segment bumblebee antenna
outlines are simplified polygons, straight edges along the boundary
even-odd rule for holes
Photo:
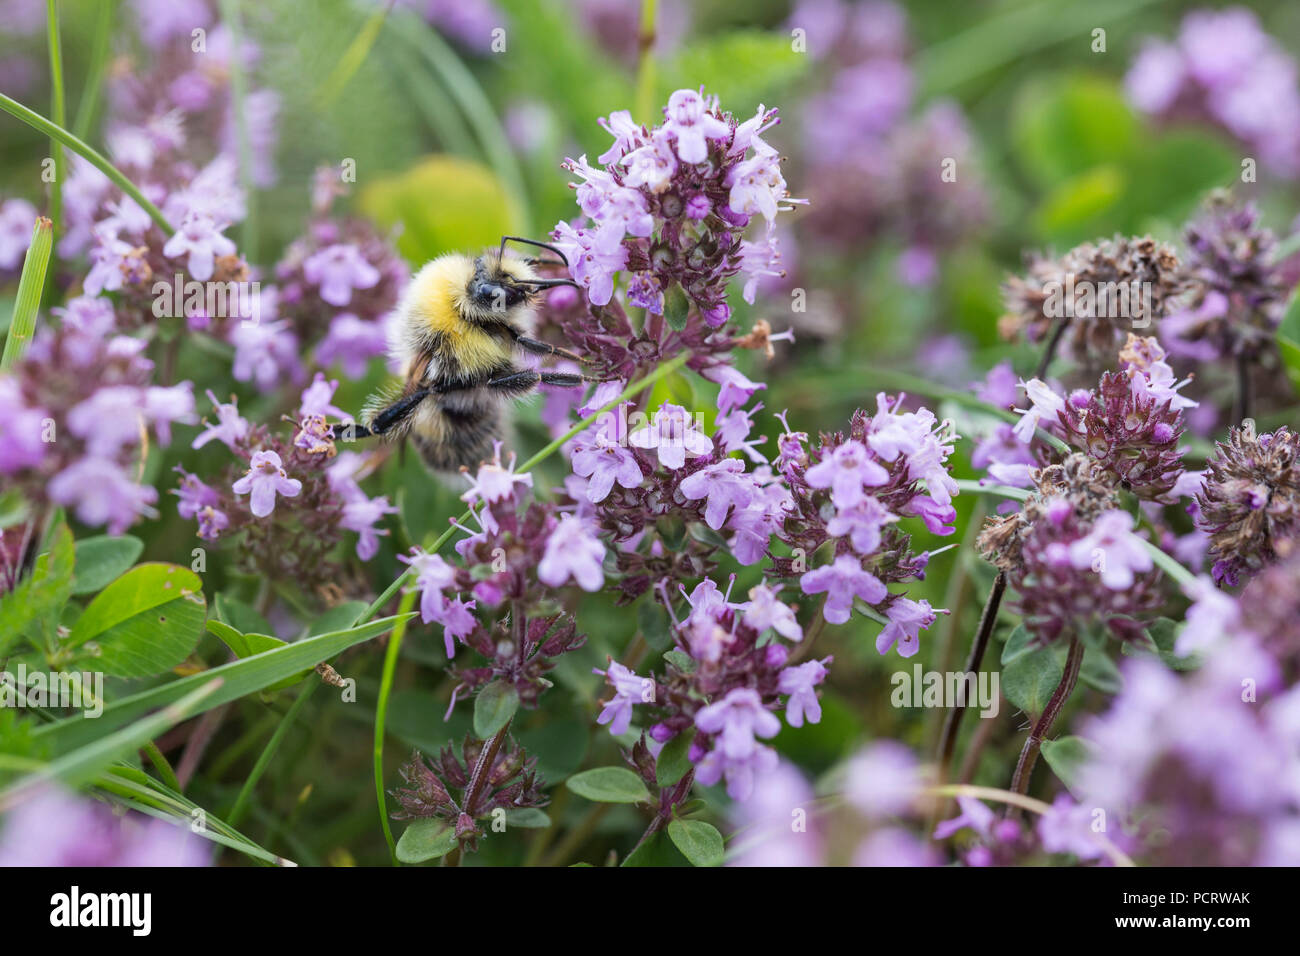
[[[567,258],[555,245],[522,237],[510,236],[503,236],[499,253],[499,258],[503,257],[505,248],[507,242],[517,242],[545,249],[557,255],[560,259],[566,268],[570,265]]]
[[[581,290],[582,287],[575,281],[567,278],[561,279],[517,279],[513,280],[514,284],[530,286],[533,291],[542,290],[562,286],[566,286]]]

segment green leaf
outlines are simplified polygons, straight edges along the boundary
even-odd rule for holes
[[[551,819],[543,810],[536,808],[519,808],[507,810],[506,817],[507,825],[512,827],[545,829],[551,825]]]
[[[1033,645],[1028,631],[1021,624],[1012,633],[1003,649],[1001,686],[1003,694],[1017,708],[1031,714],[1040,714],[1061,680],[1068,651],[1067,642],[1060,641],[1044,646]]]
[[[664,653],[663,656],[664,660],[674,665],[680,671],[685,674],[693,673],[697,665],[694,659],[689,654],[679,649],[675,648]]]
[[[1117,666],[1103,648],[1086,647],[1078,678],[1089,686],[1108,694],[1118,694],[1123,689],[1123,678]]]
[[[1121,163],[1132,154],[1141,127],[1127,103],[1120,87],[1114,80],[1095,76],[1048,74],[1025,85],[1012,107],[1010,136],[1022,168],[1042,187],[1054,188],[1101,165]]]
[[[101,535],[83,539],[75,543],[75,572],[72,584],[72,595],[81,595],[97,592],[128,570],[143,551],[143,542],[138,538],[128,535],[117,536]]]
[[[1069,240],[1095,232],[1106,215],[1116,207],[1125,194],[1127,179],[1121,167],[1106,165],[1090,170],[1060,184],[1045,197],[1035,214],[1036,226],[1040,232],[1051,238]]]
[[[675,819],[670,821],[667,828],[668,834],[673,843],[692,865],[698,867],[709,867],[721,865],[725,855],[725,845],[721,833],[707,822]]]
[[[685,328],[688,318],[690,303],[680,284],[673,281],[665,293],[663,313],[665,321],[674,331],[680,331]]]
[[[611,803],[636,803],[648,801],[651,795],[640,777],[627,768],[611,767],[596,768],[574,775],[565,782],[568,789],[579,796],[594,802]]]
[[[1041,754],[1058,778],[1073,792],[1077,792],[1080,770],[1094,755],[1094,746],[1083,738],[1076,736],[1065,736],[1054,740],[1045,740],[1041,746]]]
[[[408,864],[417,864],[442,857],[456,848],[458,844],[454,827],[449,826],[446,821],[436,818],[415,820],[403,833],[397,843],[396,854],[399,861]]]
[[[637,609],[638,615],[638,625],[647,645],[654,651],[662,653],[672,646],[670,619],[664,606],[651,596],[639,602]]]
[[[519,696],[514,686],[501,680],[497,680],[490,683],[481,690],[475,700],[474,715],[474,732],[477,737],[485,740],[490,738],[503,728],[516,712],[519,705]]]
[[[207,680],[159,711],[115,732],[95,735],[91,741],[58,758],[40,770],[21,779],[0,792],[0,813],[55,781],[74,787],[90,779],[119,759],[135,751],[171,727],[204,709],[203,702],[212,700],[222,682],[209,676]]]
[[[273,629],[264,616],[251,606],[225,593],[218,593],[214,599],[214,607],[217,619],[243,633],[269,634]]]
[[[361,601],[348,601],[340,604],[323,612],[308,628],[306,636],[314,636],[348,628],[366,608],[366,603]]]
[[[288,643],[276,637],[256,633],[243,634],[231,626],[220,621],[209,619],[207,623],[207,629],[227,645],[237,658],[243,659],[284,646]],[[301,672],[265,688],[263,693],[270,693],[294,685],[313,673],[313,668],[308,668]],[[355,619],[355,615],[348,620]]]
[[[147,563],[138,566],[115,580],[94,599],[74,625],[68,643],[92,652],[96,668],[111,676],[142,677],[161,673],[179,664],[193,651],[201,634],[206,616],[206,605],[199,576],[178,565]]]
[[[656,763],[656,782],[661,788],[677,784],[690,768],[691,764],[688,756],[694,737],[694,731],[680,733],[666,743],[661,750]]]
[[[1176,643],[1179,633],[1184,625],[1171,619],[1161,617],[1150,623],[1144,631],[1150,643],[1145,647],[1125,641],[1121,651],[1128,656],[1156,655],[1167,666],[1176,671],[1190,671],[1201,667],[1201,657],[1196,654],[1180,657],[1175,654],[1173,649]]]
[[[382,618],[347,630],[305,639],[248,658],[162,684],[109,703],[98,719],[88,720],[78,715],[41,726],[35,732],[36,738],[49,741],[53,753],[61,753],[102,736],[152,710],[171,703],[215,677],[223,678],[222,686],[202,703],[198,713],[262,690],[306,668],[310,668],[353,646],[388,632],[398,620],[414,617],[413,613]]]
[[[65,523],[60,523],[52,533],[50,550],[40,555],[35,562],[32,573],[12,591],[0,598],[0,656],[6,655],[33,622],[44,618],[59,611],[69,598],[75,558],[72,534]]]
[[[628,867],[682,867],[691,865],[666,835],[661,831],[655,833],[638,848],[622,861],[621,866]]]

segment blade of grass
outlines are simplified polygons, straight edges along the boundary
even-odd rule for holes
[[[245,196],[245,216],[241,226],[241,252],[247,261],[255,262],[257,258],[258,234],[258,221],[254,193],[252,148],[247,126],[245,104],[247,85],[241,49],[242,29],[238,0],[219,0],[222,19],[230,33],[231,43],[229,66],[231,89],[231,107],[236,124],[239,176]]]
[[[61,127],[66,126],[66,107],[57,0],[47,0],[47,34],[51,77],[53,122]],[[54,164],[54,177],[50,192],[50,219],[61,227],[62,197],[62,185],[65,165],[62,145],[56,138],[51,138],[51,147]]]
[[[270,852],[218,817],[182,795],[161,784],[141,771],[125,766],[116,766],[100,775],[94,782],[97,788],[108,792],[121,799],[132,801],[134,808],[172,822],[189,825],[195,821],[197,812],[202,825],[192,831],[205,838],[245,854],[254,859],[274,865],[295,865],[290,861]]]
[[[100,94],[108,60],[112,27],[117,0],[100,0],[91,55],[86,80],[72,128],[73,134],[82,140],[88,135],[98,109]]]
[[[397,865],[396,846],[388,816],[384,786],[383,761],[384,740],[387,710],[397,663],[406,628],[406,618],[394,629],[386,651],[375,718],[373,753],[374,774],[377,802],[383,831],[393,865]],[[399,608],[399,615],[409,612],[414,605],[416,592],[412,590],[403,595]]]
[[[388,0],[385,4],[370,15],[354,39],[320,88],[317,99],[320,107],[324,108],[330,106],[346,87],[366,60],[396,0]]]
[[[390,630],[400,618],[388,617],[345,630],[307,638],[149,689],[107,704],[98,719],[89,720],[79,716],[68,718],[36,729],[32,734],[49,743],[56,753],[65,752],[95,739],[110,729],[119,727],[157,707],[169,704],[213,678],[223,678],[220,690],[203,701],[196,713],[201,713],[220,705],[263,689],[279,681],[310,668],[352,646],[374,638]]]
[[[93,778],[111,764],[144,745],[158,735],[196,712],[205,700],[210,699],[222,685],[221,678],[213,678],[157,712],[119,730],[100,737],[50,762],[42,769],[15,782],[0,792],[0,812],[4,812],[56,781],[71,787],[75,787]]]
[[[452,49],[433,29],[409,11],[399,10],[385,21],[385,26],[398,41],[412,46],[426,62],[445,87],[474,132],[484,155],[509,195],[520,228],[526,233],[531,230],[532,220],[522,173],[493,105],[473,74]]]
[[[310,698],[315,689],[320,686],[320,681],[309,678],[307,685],[299,694],[285,714],[259,757],[241,789],[231,810],[226,816],[231,826],[238,826],[247,809],[248,802],[257,783],[263,775],[280,744],[299,713]],[[394,630],[394,641],[398,633],[405,628],[406,620],[400,620]]]
[[[170,235],[174,230],[158,208],[119,170],[104,156],[75,134],[0,92],[0,108],[37,130],[56,140],[91,163],[150,215],[163,231]]]
[[[52,221],[41,216],[35,223],[32,240],[25,257],[13,314],[0,361],[0,372],[7,371],[22,358],[34,333],[37,315],[52,247],[53,238]]]

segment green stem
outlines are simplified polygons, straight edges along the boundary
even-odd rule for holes
[[[116,0],[100,0],[95,34],[85,87],[82,92],[72,130],[77,137],[84,139],[92,126],[97,109],[110,46],[111,33]]]
[[[47,0],[47,31],[51,76],[53,122],[61,127],[66,126],[65,95],[57,0]],[[54,180],[51,184],[50,201],[50,219],[61,227],[62,197],[61,191],[65,165],[62,144],[52,136],[51,144],[54,167]]]
[[[34,226],[32,241],[25,256],[12,318],[0,362],[0,372],[7,371],[20,360],[33,336],[53,240],[51,219],[39,217]]]
[[[638,44],[638,62],[635,93],[636,121],[648,125],[652,123],[655,104],[657,77],[656,65],[653,54],[653,48],[656,38],[657,0],[642,0]]]
[[[254,788],[269,765],[283,739],[299,713],[321,681],[309,675],[307,685],[288,709],[260,755],[239,793],[227,819],[230,826],[237,827],[245,814]]]
[[[56,140],[85,159],[98,169],[144,210],[164,232],[170,235],[174,230],[158,208],[119,170],[102,154],[60,125],[33,111],[0,92],[0,108],[42,133]]]
[[[174,770],[169,762],[154,742],[150,741],[142,748],[159,774],[164,784],[174,790],[180,792],[182,788]]]
[[[220,0],[221,17],[230,32],[231,46],[229,65],[232,100],[231,108],[236,121],[240,180],[245,196],[246,213],[241,228],[241,253],[248,262],[257,261],[258,223],[254,198],[253,165],[252,149],[247,127],[245,104],[247,90],[246,79],[241,52],[242,32],[238,0]]]
[[[377,803],[384,835],[393,865],[398,865],[396,854],[396,843],[393,837],[389,820],[384,787],[383,754],[386,719],[397,664],[408,618],[402,617],[392,631],[386,651],[376,709],[373,750],[373,764]],[[417,593],[413,590],[404,595],[400,607],[403,615],[412,609]],[[401,577],[394,583],[400,583]]]

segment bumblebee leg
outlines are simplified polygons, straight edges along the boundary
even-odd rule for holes
[[[487,388],[511,394],[524,394],[532,389],[543,380],[543,376],[537,372],[532,370],[515,369],[503,373],[489,380],[485,384]]]
[[[334,438],[347,440],[375,436],[381,436],[402,425],[431,393],[432,389],[424,388],[402,397],[375,415],[369,426],[351,423],[345,423],[334,426]]]
[[[596,380],[589,377],[574,373],[552,372],[541,372],[541,382],[544,384],[565,387],[577,387],[586,382],[591,382]]]
[[[516,339],[517,344],[526,351],[534,354],[545,355],[555,355],[581,363],[586,364],[588,360],[567,349],[525,336],[520,335]]]

